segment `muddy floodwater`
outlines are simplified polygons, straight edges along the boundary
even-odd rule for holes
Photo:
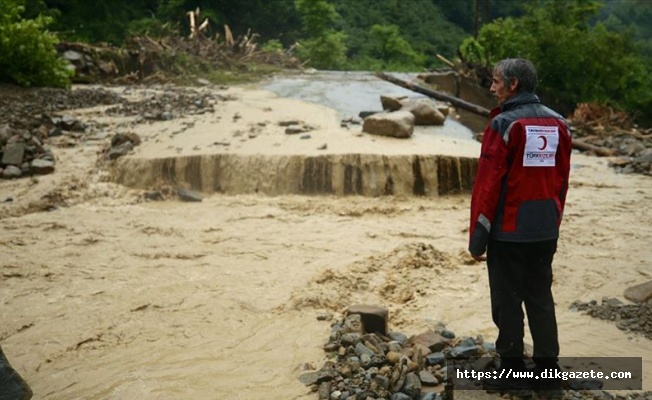
[[[161,195],[154,200],[145,189],[128,187],[110,179],[121,160],[168,158],[202,160],[218,154],[249,163],[218,164],[222,171],[250,168],[239,172],[249,180],[266,173],[272,185],[278,175],[262,154],[298,157],[360,153],[406,157],[423,152],[420,143],[458,157],[478,157],[480,146],[467,129],[452,118],[431,133],[415,132],[415,141],[367,136],[358,127],[340,128],[341,118],[380,108],[380,94],[420,96],[364,73],[317,73],[278,77],[257,86],[197,89],[215,92],[214,112],[199,115],[181,112],[178,119],[134,123],[138,115],[107,116],[102,109],[70,110],[72,117],[100,122],[92,124],[106,139],[90,140],[63,135],[53,142],[56,172],[28,179],[0,180],[0,205],[0,341],[5,355],[32,387],[35,400],[108,399],[114,400],[166,399],[317,400],[317,396],[296,379],[308,367],[321,368],[326,358],[322,347],[329,340],[330,324],[316,318],[328,312],[337,319],[350,304],[377,304],[389,309],[389,328],[412,336],[443,323],[459,337],[482,335],[488,342],[497,338],[491,317],[486,265],[472,261],[467,250],[470,199],[468,193],[435,197],[407,195],[349,196],[204,192],[202,201],[184,202],[164,185],[147,188]],[[571,309],[573,302],[623,297],[624,289],[652,279],[652,182],[648,176],[616,174],[605,159],[574,153],[566,210],[554,266],[554,292],[563,357],[643,357],[643,388],[652,390],[652,342],[639,334],[619,329],[614,322],[595,319]],[[143,142],[114,163],[101,158],[115,132],[138,133]],[[297,119],[320,128],[309,132],[310,138],[286,134],[279,122]],[[162,88],[112,88],[120,95],[149,100]],[[202,173],[202,162],[186,172],[188,176]],[[436,135],[460,135],[439,140]]]

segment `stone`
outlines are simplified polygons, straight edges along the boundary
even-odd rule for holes
[[[114,160],[125,155],[126,155],[133,150],[133,145],[131,142],[127,141],[123,143],[110,149],[108,155],[109,159]]]
[[[424,386],[435,386],[439,384],[439,383],[432,373],[426,370],[421,370],[419,373],[419,378],[421,382]]]
[[[314,371],[312,372],[305,373],[299,376],[298,380],[306,386],[311,386],[317,383],[318,381],[320,371]]]
[[[404,345],[408,342],[408,337],[404,334],[400,332],[390,332],[386,335],[394,341],[398,342],[399,344]]]
[[[364,119],[363,126],[363,132],[376,135],[400,138],[410,138],[413,134],[415,122],[415,117],[411,112],[405,111],[395,111],[397,112],[385,113],[380,113],[369,116]]]
[[[29,171],[34,174],[38,174],[42,175],[51,173],[55,170],[54,166],[54,162],[48,160],[40,159],[35,159],[30,163]]]
[[[324,382],[319,385],[318,392],[318,396],[319,400],[330,400],[330,396],[331,384],[330,382]]]
[[[420,99],[418,100],[407,100],[402,102],[402,110],[411,112],[415,117],[415,125],[443,125],[446,117],[437,107],[437,105],[432,101],[428,99]]]
[[[356,332],[350,332],[342,335],[340,340],[342,344],[342,345],[349,346],[357,344],[360,340],[361,338],[361,334]]]
[[[401,109],[402,105],[401,100],[406,98],[406,96],[398,97],[381,95],[380,98],[381,103],[383,110],[393,111],[397,111]]]
[[[478,352],[478,350],[476,346],[456,346],[449,353],[452,358],[466,358],[475,356]]]
[[[448,339],[453,339],[456,337],[454,332],[448,329],[445,328],[441,330],[440,335]]]
[[[400,358],[401,358],[401,354],[396,352],[391,351],[386,354],[386,358],[389,363],[393,365],[399,362]]]
[[[450,340],[430,330],[425,332],[418,335],[414,336],[409,339],[409,343],[422,345],[429,348],[431,352],[439,352],[450,345]]]
[[[355,353],[362,358],[363,355],[367,355],[371,357],[375,355],[373,351],[363,344],[359,342],[355,345]]]
[[[407,374],[406,378],[405,383],[401,391],[406,394],[412,398],[416,398],[420,395],[422,386],[419,377],[416,373],[411,372]]]
[[[359,314],[363,325],[364,332],[369,333],[379,333],[382,335],[387,335],[388,317],[388,310],[383,307],[372,305],[356,305],[348,307],[347,315]]]
[[[437,352],[436,353],[432,353],[426,356],[426,361],[428,365],[442,365],[446,358],[443,352]]]
[[[5,147],[1,163],[7,165],[20,165],[22,164],[25,151],[25,144],[20,142],[16,142],[12,143],[8,143]]]
[[[178,191],[178,195],[182,201],[193,202],[201,202],[203,199],[202,195],[198,192],[184,189],[179,187]]]
[[[22,173],[21,169],[13,165],[8,165],[10,166],[5,167],[2,173],[3,178],[8,179],[16,178],[21,177]]]
[[[641,304],[646,302],[652,299],[652,280],[647,282],[634,286],[627,288],[624,293],[624,297],[629,300],[635,303]]]
[[[390,400],[413,400],[411,397],[406,394],[401,392],[398,392],[391,395]]]

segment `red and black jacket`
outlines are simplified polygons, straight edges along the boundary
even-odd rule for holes
[[[536,94],[521,92],[491,112],[491,121],[484,132],[471,203],[471,213],[469,251],[476,255],[484,254],[489,239],[512,242],[532,242],[557,239],[562,218],[569,178],[571,146],[571,136],[566,122],[563,117],[542,104]]]

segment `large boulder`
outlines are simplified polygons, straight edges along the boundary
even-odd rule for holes
[[[401,110],[408,111],[415,115],[415,125],[443,125],[446,117],[438,108],[436,103],[428,99],[411,100],[401,100],[402,107]]]
[[[625,298],[635,303],[644,303],[648,301],[652,300],[652,280],[644,283],[634,286],[627,288],[624,293]]]
[[[415,117],[411,112],[405,111],[395,111],[397,112],[385,113],[378,113],[365,118],[363,124],[363,132],[376,135],[400,138],[408,138],[412,136],[414,129]]]

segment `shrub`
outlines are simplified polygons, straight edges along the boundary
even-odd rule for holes
[[[24,8],[19,0],[2,0],[0,4],[0,81],[14,83],[23,86],[36,86],[69,87],[73,72],[67,68],[66,62],[59,57],[54,46],[58,43],[57,37],[45,29],[52,21],[50,17],[39,16],[34,19],[21,19]]]

